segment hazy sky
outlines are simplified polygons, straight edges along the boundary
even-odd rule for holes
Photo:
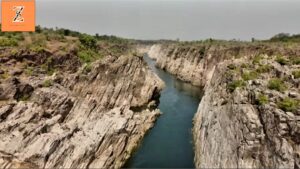
[[[143,39],[174,39],[179,38],[182,40],[199,40],[208,38],[249,40],[253,37],[260,39],[268,38],[280,32],[295,33],[300,33],[300,0],[37,0],[37,24],[48,27],[62,27],[92,34],[98,33],[101,34],[115,35],[128,38]]]

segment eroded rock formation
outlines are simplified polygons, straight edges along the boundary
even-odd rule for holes
[[[120,168],[149,128],[151,128],[156,118],[161,113],[156,108],[155,102],[164,83],[148,69],[140,56],[122,56],[118,57],[108,56],[92,64],[83,67],[74,73],[56,73],[51,76],[10,77],[0,82],[0,168]],[[10,60],[2,60],[3,64]]]
[[[228,42],[224,42],[220,44],[209,43],[197,44],[157,44],[150,47],[148,53],[149,57],[156,60],[156,65],[160,68],[167,71],[183,81],[189,82],[196,86],[204,87],[211,78],[213,74],[216,65],[226,60],[234,59],[247,56],[248,57],[252,57],[256,55],[262,54],[266,54],[271,55],[278,54],[292,56],[300,56],[300,49],[291,49],[279,44],[269,45],[259,44],[251,44],[235,43],[231,44]],[[142,52],[148,48],[146,47],[140,47]]]
[[[206,87],[205,94],[199,106],[199,109],[195,117],[194,136],[196,157],[195,158],[196,166],[200,168],[207,167],[238,168],[299,168],[300,162],[299,153],[300,155],[300,120],[300,111],[299,106],[293,108],[280,105],[282,101],[288,98],[295,101],[300,99],[299,86],[299,80],[295,79],[291,73],[297,66],[287,68],[281,67],[277,62],[272,62],[272,57],[267,57],[263,62],[268,65],[271,65],[272,69],[263,72],[255,79],[246,81],[233,91],[229,88],[239,79],[239,72],[231,72],[230,67],[234,65],[238,66],[247,63],[247,60],[231,62],[226,62],[219,64],[210,82]],[[281,92],[269,88],[268,83],[272,78],[283,76],[290,78],[285,82],[289,89]],[[248,72],[247,68],[241,68],[241,70],[233,70],[235,71]],[[262,65],[255,65],[251,68],[259,69]]]
[[[299,106],[300,94],[299,89],[300,85],[299,76],[295,76],[295,72],[299,72],[299,48],[289,48],[283,45],[269,44],[224,44],[224,45],[216,44],[189,45],[171,44],[155,45],[150,48],[148,55],[157,61],[157,66],[175,75],[180,79],[205,88],[205,94],[199,106],[198,111],[195,116],[193,130],[195,149],[195,164],[197,168],[300,168],[300,154],[300,134],[300,111]]]

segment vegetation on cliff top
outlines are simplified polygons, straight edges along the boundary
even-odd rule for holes
[[[268,103],[269,103],[269,99],[268,96],[260,93],[258,96],[257,101],[258,105],[264,105]]]
[[[276,90],[282,92],[283,92],[288,89],[287,88],[287,87],[283,80],[278,78],[274,78],[270,80],[269,80],[268,84],[268,88],[272,90]]]
[[[280,33],[274,36],[269,40],[267,41],[274,42],[300,42],[300,34],[292,35],[291,35],[287,33]]]
[[[285,111],[293,112],[297,111],[297,108],[298,110],[300,104],[299,100],[298,100],[291,98],[287,97],[285,98],[281,101],[277,103],[278,107]]]
[[[55,28],[57,29],[42,28],[39,26],[36,27],[36,32],[0,32],[0,47],[2,51],[0,57],[0,59],[3,58],[0,62],[1,67],[0,74],[1,74],[0,78],[5,79],[11,76],[14,70],[10,70],[8,66],[4,66],[8,60],[16,60],[13,69],[22,69],[22,72],[28,76],[34,76],[42,73],[43,74],[52,75],[54,72],[62,70],[67,71],[75,71],[82,65],[86,63],[89,64],[94,61],[102,58],[102,57],[110,55],[118,57],[121,55],[132,53],[132,41],[112,36],[106,36],[108,35],[101,36],[97,34],[94,36],[65,29]]]
[[[256,105],[261,106],[266,105],[273,106],[287,112],[294,112],[299,111],[300,107],[299,93],[298,84],[299,86],[300,71],[297,63],[293,62],[297,57],[293,57],[273,55],[270,56],[266,55],[257,55],[252,57],[252,64],[246,64],[250,58],[237,60],[232,63],[228,64],[227,69],[225,75],[225,81],[229,92],[233,92],[239,88],[250,93],[254,93],[255,95],[255,101]],[[250,94],[249,97],[253,97]]]
[[[111,54],[116,55],[124,54],[130,50],[129,46],[132,41],[114,36],[109,36],[105,35],[101,36],[97,34],[94,36],[67,29],[62,29],[58,28],[54,29],[50,28],[42,28],[39,26],[36,27],[36,32],[32,33],[32,32],[28,33],[16,32],[0,32],[0,47],[12,47],[17,46],[19,50],[22,47],[26,47],[26,49],[32,49],[33,52],[36,52],[46,50],[50,50],[54,48],[53,43],[62,44],[64,43],[70,45],[74,44],[78,45],[85,48],[81,50],[93,50],[98,53],[107,53]]]

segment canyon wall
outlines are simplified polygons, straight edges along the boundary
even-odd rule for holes
[[[292,73],[299,70],[299,63],[293,61],[299,59],[299,49],[293,49],[285,47],[282,45],[245,45],[241,44],[233,45],[193,45],[165,44],[152,46],[148,53],[149,56],[157,61],[157,66],[177,76],[178,78],[191,83],[195,85],[204,87],[205,92],[194,119],[194,125],[193,130],[195,150],[195,168],[300,168],[300,111],[299,106],[300,94],[299,90],[300,82]],[[271,80],[280,81],[285,86],[283,90],[276,88],[270,88],[269,84]],[[290,64],[284,64],[281,60],[286,60]],[[283,56],[279,60],[278,56]]]
[[[156,60],[156,66],[162,69],[167,71],[180,79],[184,81],[189,82],[196,86],[204,86],[205,81],[210,78],[214,69],[214,62],[216,62],[212,56],[208,55],[207,59],[202,59],[204,55],[202,52],[203,48],[180,47],[169,45],[153,45],[150,49],[148,53],[149,57]]]
[[[300,56],[300,50],[298,49],[296,50],[285,47],[279,44],[270,45],[260,44],[246,44],[238,42],[223,42],[217,43],[202,43],[180,44],[176,43],[158,44],[151,46],[141,47],[137,48],[141,51],[146,51],[148,48],[148,56],[151,58],[156,60],[156,66],[174,75],[178,78],[184,81],[191,83],[196,86],[204,87],[211,78],[214,72],[215,66],[220,63],[226,60],[232,60],[243,57],[246,57],[250,59],[260,54],[265,54],[272,55],[276,54],[294,56]]]
[[[118,57],[108,56],[89,65],[83,66],[74,73],[64,72],[56,73],[51,76],[40,75],[36,76],[14,76],[0,81],[0,168],[120,168],[129,157],[131,153],[145,134],[148,129],[152,127],[160,112],[156,107],[156,100],[163,85],[162,81],[148,69],[142,58],[134,56],[122,56]],[[13,68],[25,61],[28,54],[18,56],[19,61],[4,57],[0,62],[4,69],[10,65],[14,64]],[[67,60],[62,63],[68,64]]]
[[[281,106],[282,100],[289,98],[296,100],[300,100],[299,87],[299,81],[293,78],[291,69],[282,68],[278,63],[270,61],[272,59],[268,58],[262,62],[272,65],[272,69],[268,72],[261,73],[257,78],[253,80],[245,81],[233,91],[231,87],[239,78],[239,72],[231,71],[228,67],[234,65],[237,67],[250,62],[246,60],[231,62],[226,62],[219,64],[210,82],[206,87],[205,94],[199,106],[198,112],[195,116],[193,129],[195,146],[195,163],[197,168],[211,167],[226,168],[299,168],[300,164],[300,141],[299,143],[300,135],[300,111],[299,107],[291,109]],[[279,92],[268,88],[268,80],[279,76],[280,78],[285,76],[291,78],[286,83],[290,88],[284,92]],[[247,72],[250,68],[242,68],[241,72]],[[260,68],[256,64],[253,68]]]

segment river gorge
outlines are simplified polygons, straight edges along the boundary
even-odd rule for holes
[[[194,168],[194,156],[192,140],[192,120],[197,110],[201,97],[202,92],[200,88],[179,80],[174,76],[160,69],[155,66],[155,61],[145,55],[144,58],[151,70],[159,76],[165,83],[165,88],[162,90],[158,107],[162,113],[156,122],[154,126],[145,137],[137,151],[125,166],[127,168]]]
[[[157,41],[153,42],[129,41],[112,37],[94,37],[77,33],[72,37],[68,36],[50,37],[59,33],[53,30],[44,29],[38,33],[19,35],[24,37],[24,41],[16,46],[2,48],[0,60],[0,168],[174,168],[300,168],[300,125],[299,62],[300,50],[298,45],[262,42],[209,41],[193,42]],[[44,46],[35,46],[41,41],[45,41]],[[31,40],[30,46],[22,46]],[[4,39],[13,37],[9,33]]]

